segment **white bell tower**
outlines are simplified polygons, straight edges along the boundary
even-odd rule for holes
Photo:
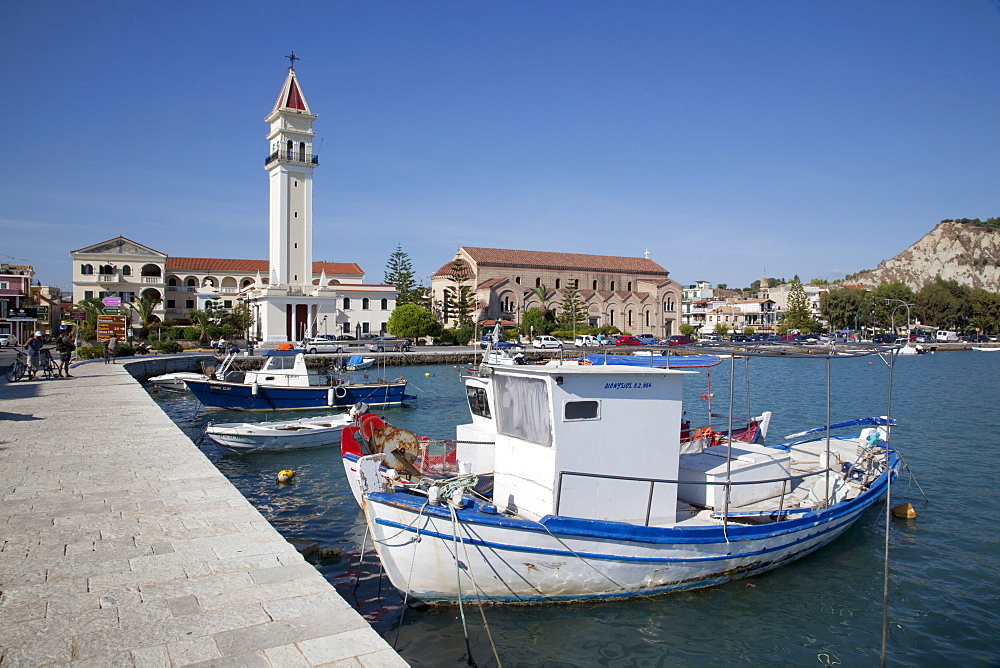
[[[269,257],[272,279],[277,281],[268,287],[288,286],[312,286],[312,171],[318,164],[318,156],[314,154],[312,145],[315,134],[312,130],[312,122],[318,117],[312,114],[297,81],[293,63],[298,59],[293,53],[288,57],[291,63],[281,91],[272,111],[265,119],[271,126],[267,137],[270,147],[264,168],[269,171],[270,190],[269,207]]]

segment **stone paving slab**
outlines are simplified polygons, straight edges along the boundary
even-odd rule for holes
[[[0,666],[72,665],[117,666],[406,666],[405,662],[278,533],[153,402],[122,364],[87,363],[73,367],[74,378],[0,383]]]

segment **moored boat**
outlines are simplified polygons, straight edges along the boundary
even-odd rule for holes
[[[268,350],[263,352],[264,364],[260,370],[244,372],[242,380],[185,380],[188,388],[205,407],[239,410],[283,410],[340,407],[347,408],[362,402],[372,406],[401,405],[415,399],[405,393],[407,383],[401,377],[393,381],[378,379],[373,382],[348,382],[327,370],[307,368],[303,351],[289,350]]]
[[[340,444],[342,430],[355,421],[355,409],[348,413],[282,421],[229,423],[210,424],[205,432],[219,447],[224,454],[240,455],[268,451],[278,451],[314,448]]]
[[[347,431],[343,441],[345,465],[359,496],[379,556],[391,582],[408,595],[430,603],[472,600],[494,603],[549,602],[632,597],[708,586],[769,570],[813,552],[841,535],[883,495],[898,467],[898,457],[888,445],[892,420],[886,417],[839,423],[795,435],[799,440],[775,447],[720,437],[691,446],[682,440],[682,382],[693,371],[644,365],[554,361],[538,366],[488,366],[465,384],[475,420],[471,428],[459,429],[453,451],[430,452],[431,443],[397,435],[383,439],[377,424],[371,427],[354,454],[347,451]],[[808,358],[830,360],[879,352],[872,350],[847,354],[835,350],[808,354]],[[849,435],[832,436],[833,428],[862,427]],[[492,474],[488,493],[483,491],[479,474]]]

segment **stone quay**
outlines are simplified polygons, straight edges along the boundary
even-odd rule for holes
[[[151,376],[147,366],[168,367],[166,359],[122,358],[118,364],[84,363],[73,366],[73,377],[10,383],[0,379],[0,665],[7,666],[65,665],[112,666],[403,666],[408,665],[262,515],[253,507],[155,403],[134,377]]]

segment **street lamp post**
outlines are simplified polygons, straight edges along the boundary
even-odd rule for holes
[[[911,304],[906,303],[904,300],[887,298],[883,302],[888,305],[892,302],[898,302],[897,306],[894,307],[891,312],[891,326],[894,334],[896,334],[894,323],[894,317],[895,311],[902,306],[906,307],[907,315],[907,319],[906,342],[909,343],[910,337],[910,308]]]

